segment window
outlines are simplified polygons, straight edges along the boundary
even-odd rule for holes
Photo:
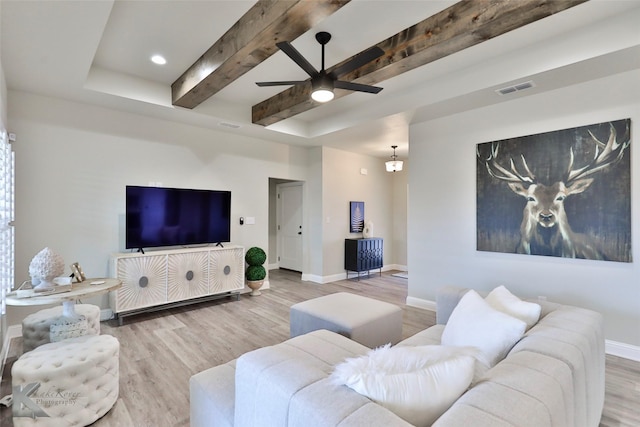
[[[14,217],[14,155],[6,130],[0,128],[0,315],[3,316],[6,312],[6,294],[11,290],[14,280],[14,263],[15,259],[14,250],[14,229],[13,225]]]

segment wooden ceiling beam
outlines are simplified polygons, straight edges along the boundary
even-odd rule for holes
[[[588,0],[463,0],[377,44],[385,52],[383,56],[346,75],[338,76],[342,80],[373,85],[503,34],[579,4]],[[252,123],[267,126],[322,105],[310,99],[311,86],[310,82],[305,85],[294,86],[252,107]],[[342,90],[335,90],[335,99],[354,92]],[[351,59],[351,57],[327,70],[329,72]]]
[[[244,15],[179,78],[171,85],[173,105],[192,109],[278,51],[275,43],[279,41],[292,41],[349,2],[350,0],[260,0]]]

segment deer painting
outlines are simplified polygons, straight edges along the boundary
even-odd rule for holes
[[[524,202],[524,206],[519,227],[519,238],[513,252],[527,254],[590,259],[616,259],[616,254],[610,255],[603,246],[601,237],[588,232],[576,232],[571,226],[573,219],[569,216],[565,205],[578,195],[582,196],[584,206],[588,209],[595,204],[595,196],[588,193],[596,180],[618,165],[628,151],[630,143],[629,119],[617,123],[623,132],[619,132],[613,123],[608,123],[608,134],[605,138],[597,136],[589,127],[585,127],[581,141],[581,155],[579,160],[575,154],[574,143],[568,144],[568,154],[552,156],[547,160],[549,164],[533,165],[524,154],[515,155],[513,149],[510,155],[503,155],[501,142],[488,143],[481,149],[482,144],[478,145],[477,152],[478,161],[483,173],[496,183],[501,183]],[[627,254],[621,257],[630,259],[630,246]],[[606,199],[608,194],[600,194],[601,199]],[[612,187],[615,191],[617,184],[614,180]],[[626,194],[627,200],[630,194],[627,190]],[[594,201],[589,204],[590,196]],[[601,214],[605,218],[611,220],[611,218]],[[493,209],[500,209],[494,204]],[[564,161],[564,168],[560,167]]]

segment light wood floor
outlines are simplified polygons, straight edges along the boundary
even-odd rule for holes
[[[115,321],[102,323],[102,333],[113,335],[120,340],[120,393],[117,402],[110,412],[92,425],[96,427],[154,427],[189,426],[189,394],[188,381],[190,376],[205,369],[231,360],[250,350],[284,341],[289,337],[289,307],[297,302],[339,291],[358,293],[399,305],[404,309],[403,338],[408,337],[436,322],[434,312],[404,306],[407,290],[406,279],[393,277],[388,273],[373,275],[367,279],[342,281],[321,285],[300,281],[300,274],[281,270],[271,270],[270,275],[271,288],[258,297],[242,296],[239,301],[227,299],[128,318],[120,328]],[[601,427],[640,427],[640,363],[607,355],[606,366],[606,398]],[[0,396],[10,393],[10,365],[21,353],[21,337],[12,341],[10,356],[0,390]],[[0,411],[0,426],[12,427],[11,410],[3,407]]]

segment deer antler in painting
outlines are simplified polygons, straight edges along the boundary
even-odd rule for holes
[[[574,158],[573,147],[570,151],[570,163],[565,178],[565,182],[569,183],[579,179],[585,178],[608,167],[623,158],[624,152],[629,145],[631,139],[621,142],[617,142],[617,133],[615,127],[610,122],[610,134],[607,143],[602,142],[590,131],[588,131],[591,137],[596,144],[595,154],[593,160],[581,168],[574,169]],[[630,130],[627,128],[625,135],[628,136]]]
[[[521,154],[521,159],[527,175],[523,175],[518,172],[515,166],[513,159],[510,159],[510,170],[508,170],[499,164],[497,160],[499,149],[499,143],[491,145],[491,151],[489,157],[484,161],[487,171],[492,177],[509,182],[520,182],[532,184],[535,182],[535,177],[527,165],[525,157]],[[477,149],[477,156],[480,158],[480,155]]]

